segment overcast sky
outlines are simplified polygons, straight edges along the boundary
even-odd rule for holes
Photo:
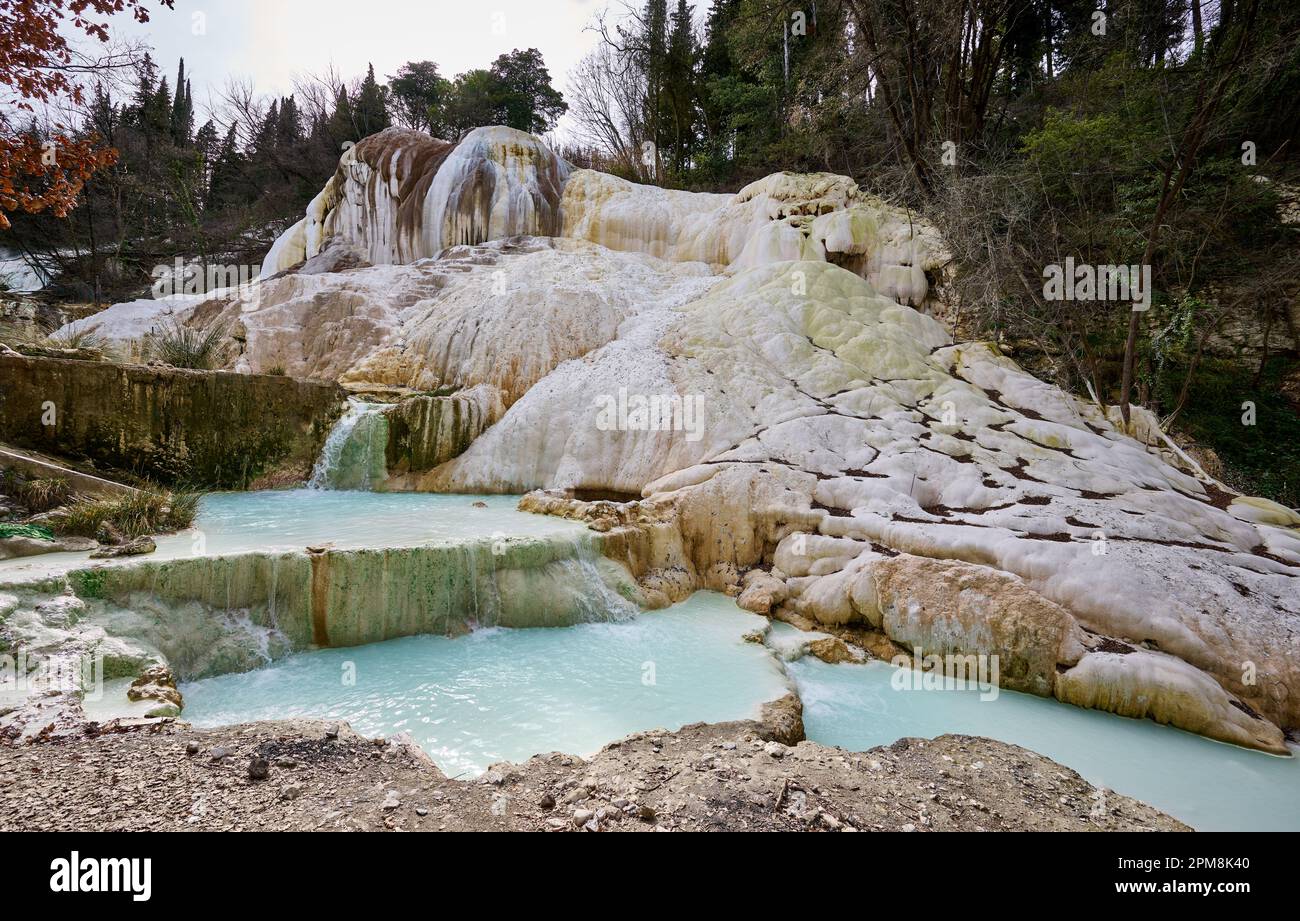
[[[111,19],[114,34],[123,38],[143,38],[154,46],[159,67],[173,83],[178,57],[184,57],[193,85],[196,104],[206,107],[210,91],[219,90],[229,76],[251,77],[260,93],[289,94],[295,74],[324,72],[332,63],[344,77],[362,76],[371,61],[381,82],[406,61],[433,60],[447,77],[490,64],[500,53],[531,47],[540,48],[555,85],[564,92],[569,71],[596,42],[596,34],[583,30],[606,5],[621,10],[618,0],[175,0],[175,11],[155,7],[148,25],[138,25],[122,14]],[[708,6],[707,0],[696,0],[697,11]]]

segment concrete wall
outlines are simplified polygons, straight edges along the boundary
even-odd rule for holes
[[[81,472],[53,462],[37,454],[0,447],[0,469],[16,471],[28,479],[52,479],[57,478],[66,480],[78,495],[111,498],[137,492],[131,487]]]
[[[0,441],[78,462],[90,462],[97,470],[142,476],[165,484],[212,488],[243,488],[278,485],[307,477],[334,420],[343,412],[344,394],[336,385],[275,376],[180,370],[103,362],[0,356]]]

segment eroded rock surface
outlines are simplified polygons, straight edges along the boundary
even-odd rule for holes
[[[257,376],[100,362],[0,356],[0,440],[14,445],[166,483],[217,488],[244,488],[250,485],[276,485],[302,478],[309,472],[330,427],[342,410],[343,394],[337,384],[294,380],[281,376]]]

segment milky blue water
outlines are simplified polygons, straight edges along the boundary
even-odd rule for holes
[[[884,663],[829,665],[808,656],[788,665],[804,703],[804,722],[809,739],[859,752],[909,736],[929,738],[949,732],[985,736],[1024,746],[1070,767],[1092,783],[1134,797],[1176,817],[1199,830],[1300,830],[1300,758],[1277,757],[1219,743],[1147,720],[1133,720],[1015,692],[1001,691],[995,700],[982,700],[979,689],[939,690],[895,690],[890,681],[896,669]]]
[[[585,532],[585,525],[554,517],[517,511],[519,497],[322,490],[305,488],[245,493],[215,493],[203,496],[195,526],[204,536],[207,554],[260,550],[297,550],[331,541],[339,549],[418,546],[444,540],[485,538],[495,536],[523,537]],[[188,532],[159,540],[159,550],[175,541],[190,545],[194,538]]]
[[[699,592],[688,601],[668,610],[640,614],[626,621],[534,630],[490,629],[457,638],[412,637],[356,648],[323,650],[295,655],[254,673],[224,676],[183,684],[184,719],[201,726],[298,717],[344,719],[362,734],[387,736],[408,731],[448,775],[476,775],[496,761],[523,761],[535,754],[556,751],[588,756],[609,742],[636,731],[756,717],[762,703],[786,693],[787,683],[776,660],[763,648],[741,638],[762,623],[724,596]]]
[[[517,511],[519,496],[386,493],[301,488],[285,490],[213,493],[202,496],[193,529],[156,538],[157,551],[143,559],[158,560],[255,552],[290,552],[327,544],[339,549],[415,547],[443,541],[588,533],[583,523]],[[86,565],[89,553],[59,553],[0,561],[0,583],[42,578]],[[131,565],[143,558],[130,558],[124,561],[110,561],[108,565]]]

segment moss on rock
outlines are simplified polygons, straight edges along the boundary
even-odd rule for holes
[[[214,488],[245,488],[289,474],[298,479],[306,478],[331,426],[343,409],[343,393],[336,385],[277,376],[182,370],[96,362],[0,356],[0,376],[6,383],[0,391],[0,441],[88,462],[98,467],[171,485],[182,484]]]

